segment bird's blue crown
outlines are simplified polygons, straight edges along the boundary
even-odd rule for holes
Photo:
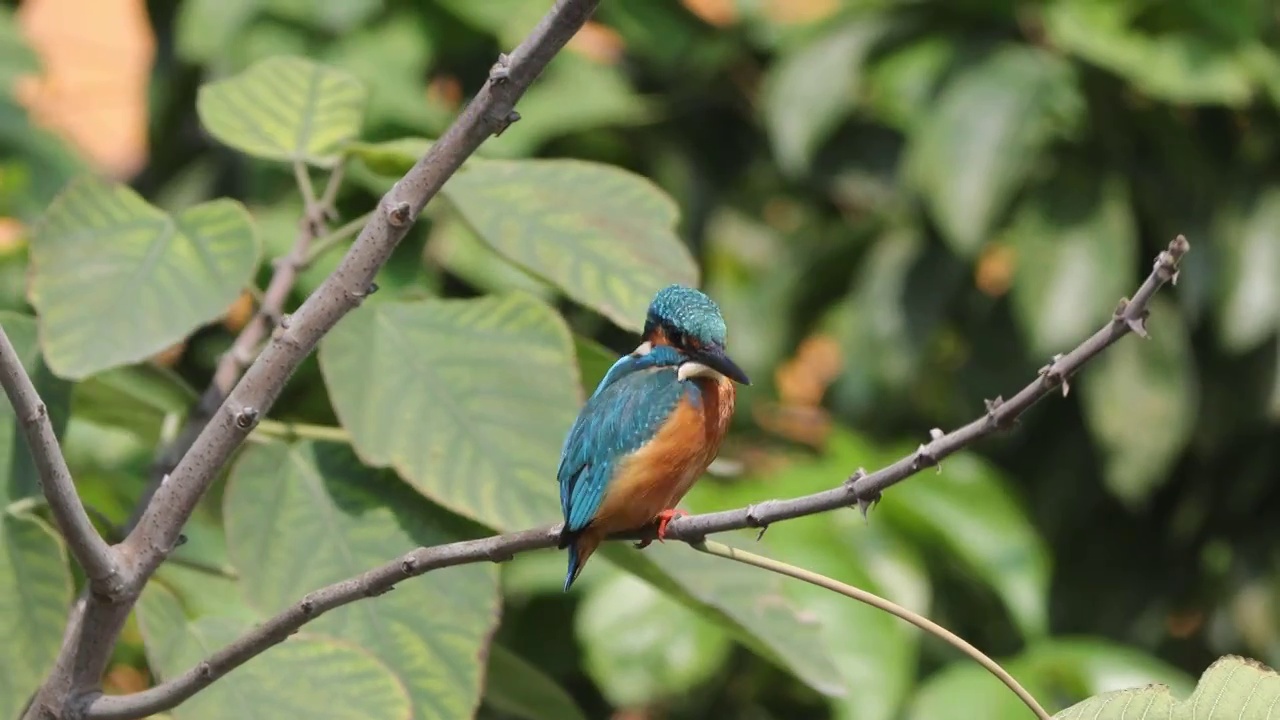
[[[656,294],[648,309],[645,331],[646,338],[657,327],[661,327],[668,335],[674,333],[695,339],[701,344],[723,346],[726,338],[726,327],[718,305],[707,295],[695,289],[679,285],[670,285]],[[676,338],[668,337],[674,343]]]

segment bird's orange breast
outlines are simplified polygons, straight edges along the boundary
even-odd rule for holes
[[[605,533],[638,528],[652,521],[662,510],[675,507],[710,464],[717,454],[733,413],[736,391],[732,382],[726,378],[695,378],[702,395],[696,402],[687,393],[652,440],[622,462],[592,523],[600,531]]]

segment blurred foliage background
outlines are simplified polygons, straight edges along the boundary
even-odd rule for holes
[[[612,357],[633,348],[647,293],[669,280],[699,282],[724,308],[732,353],[752,377],[721,460],[685,503],[697,512],[817,491],[911,451],[935,427],[951,429],[983,412],[983,399],[1010,395],[1106,320],[1175,233],[1193,240],[1178,286],[1156,297],[1149,341],[1128,337],[1086,368],[1069,395],[1040,404],[1012,431],[891,490],[865,523],[855,510],[779,524],[759,542],[768,554],[874,590],[933,618],[1005,662],[1052,712],[1097,692],[1159,680],[1184,691],[1215,657],[1233,652],[1280,664],[1280,343],[1280,12],[1270,0],[609,0],[517,106],[523,119],[487,144],[420,221],[379,278],[382,291],[341,325],[293,379],[271,418],[187,528],[188,542],[148,588],[106,680],[109,693],[136,690],[184,669],[252,623],[309,591],[427,543],[556,521],[551,483],[560,436]],[[181,305],[182,289],[117,278],[107,293],[84,290],[109,243],[42,248],[40,228],[89,227],[94,203],[131,203],[118,187],[88,185],[40,218],[66,183],[90,172],[122,182],[198,236],[205,201],[231,196],[248,207],[229,269],[263,285],[292,242],[303,205],[288,164],[241,154],[214,139],[200,89],[281,54],[309,58],[362,85],[360,140],[337,202],[342,221],[360,217],[418,153],[439,133],[548,6],[535,0],[28,0],[0,15],[0,315],[55,413],[79,487],[105,527],[125,522],[153,461],[254,309],[237,282],[201,296],[217,313],[177,317],[179,335],[145,348],[152,306]],[[725,568],[680,546],[612,550],[565,596],[560,553],[530,553],[502,566],[455,569],[405,583],[388,597],[342,609],[175,711],[176,718],[293,716],[470,717],[589,718],[1023,718],[1026,710],[981,670],[892,618],[810,588]],[[14,715],[56,650],[74,578],[45,520],[9,413],[0,453],[7,482],[0,577],[20,590],[0,611],[25,636],[0,650],[0,716]],[[315,288],[339,258],[330,252],[302,274],[288,307]],[[452,400],[480,403],[492,386],[508,388],[509,404],[456,409]],[[63,336],[56,326],[78,307],[91,315]],[[269,88],[240,109],[249,116],[274,102]]]

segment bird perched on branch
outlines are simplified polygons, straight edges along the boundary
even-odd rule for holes
[[[692,288],[673,285],[658,292],[649,306],[641,344],[611,367],[581,411],[564,443],[558,475],[564,523],[558,547],[570,549],[564,588],[567,592],[602,539],[615,532],[638,529],[658,519],[658,538],[663,539],[668,521],[686,512],[674,508],[716,456],[734,409],[736,391],[734,383],[751,384],[747,376],[725,353],[726,327],[718,307],[708,296]]]

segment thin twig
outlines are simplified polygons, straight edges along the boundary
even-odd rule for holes
[[[690,543],[695,549],[708,554],[725,558],[787,576],[839,593],[902,619],[946,642],[970,657],[994,675],[1023,701],[1039,720],[1051,720],[1050,716],[1029,692],[998,663],[962,638],[930,620],[873,593],[808,570],[712,541]]]
[[[262,312],[236,342],[240,352],[229,352],[215,372],[215,381],[174,445],[176,451],[161,460],[181,457],[171,472],[158,472],[153,494],[145,498],[125,540],[117,547],[129,561],[126,583],[133,599],[176,544],[182,528],[206,491],[282,392],[288,379],[330,329],[374,290],[373,280],[423,209],[458,168],[489,137],[501,132],[519,118],[514,105],[548,64],[590,17],[601,0],[556,0],[552,8],[510,56],[502,55],[491,69],[489,79],[443,135],[387,193],[335,271],[306,300],[291,317],[280,316],[276,330],[237,383],[238,368],[269,332]],[[52,671],[23,717],[63,719],[81,717],[89,704],[102,701],[97,690],[111,652],[133,602],[105,604],[89,595],[74,617]],[[298,262],[282,262],[266,291],[264,305],[283,302],[297,272]],[[141,717],[149,712],[130,711],[116,717]],[[292,260],[305,260],[305,247]]]
[[[1145,333],[1144,321],[1149,300],[1164,282],[1176,280],[1178,263],[1190,246],[1180,235],[1156,259],[1153,270],[1132,300],[1124,300],[1110,323],[1070,353],[1056,359],[1009,402],[990,401],[986,415],[950,434],[936,433],[933,442],[870,476],[860,470],[836,489],[787,500],[772,500],[735,510],[683,517],[670,522],[665,537],[693,543],[703,542],[708,534],[750,528],[764,528],[772,522],[830,511],[854,505],[864,508],[879,497],[878,491],[915,474],[953,452],[1002,427],[1007,427],[1037,400],[1059,387],[1089,359],[1134,329]],[[357,576],[316,590],[215,653],[187,672],[143,692],[125,696],[99,696],[90,703],[87,716],[94,720],[127,720],[170,709],[225,674],[273,646],[329,610],[387,592],[399,582],[439,568],[482,562],[502,562],[521,552],[555,547],[561,528],[557,525],[492,537],[419,548],[395,560]],[[656,530],[652,525],[640,531],[621,534],[610,539],[653,539]]]
[[[117,598],[126,590],[118,556],[95,529],[78,494],[49,417],[47,408],[35,388],[6,332],[0,326],[0,382],[14,411],[17,423],[21,429],[35,464],[43,494],[72,555],[84,570],[93,592],[107,598]]]

